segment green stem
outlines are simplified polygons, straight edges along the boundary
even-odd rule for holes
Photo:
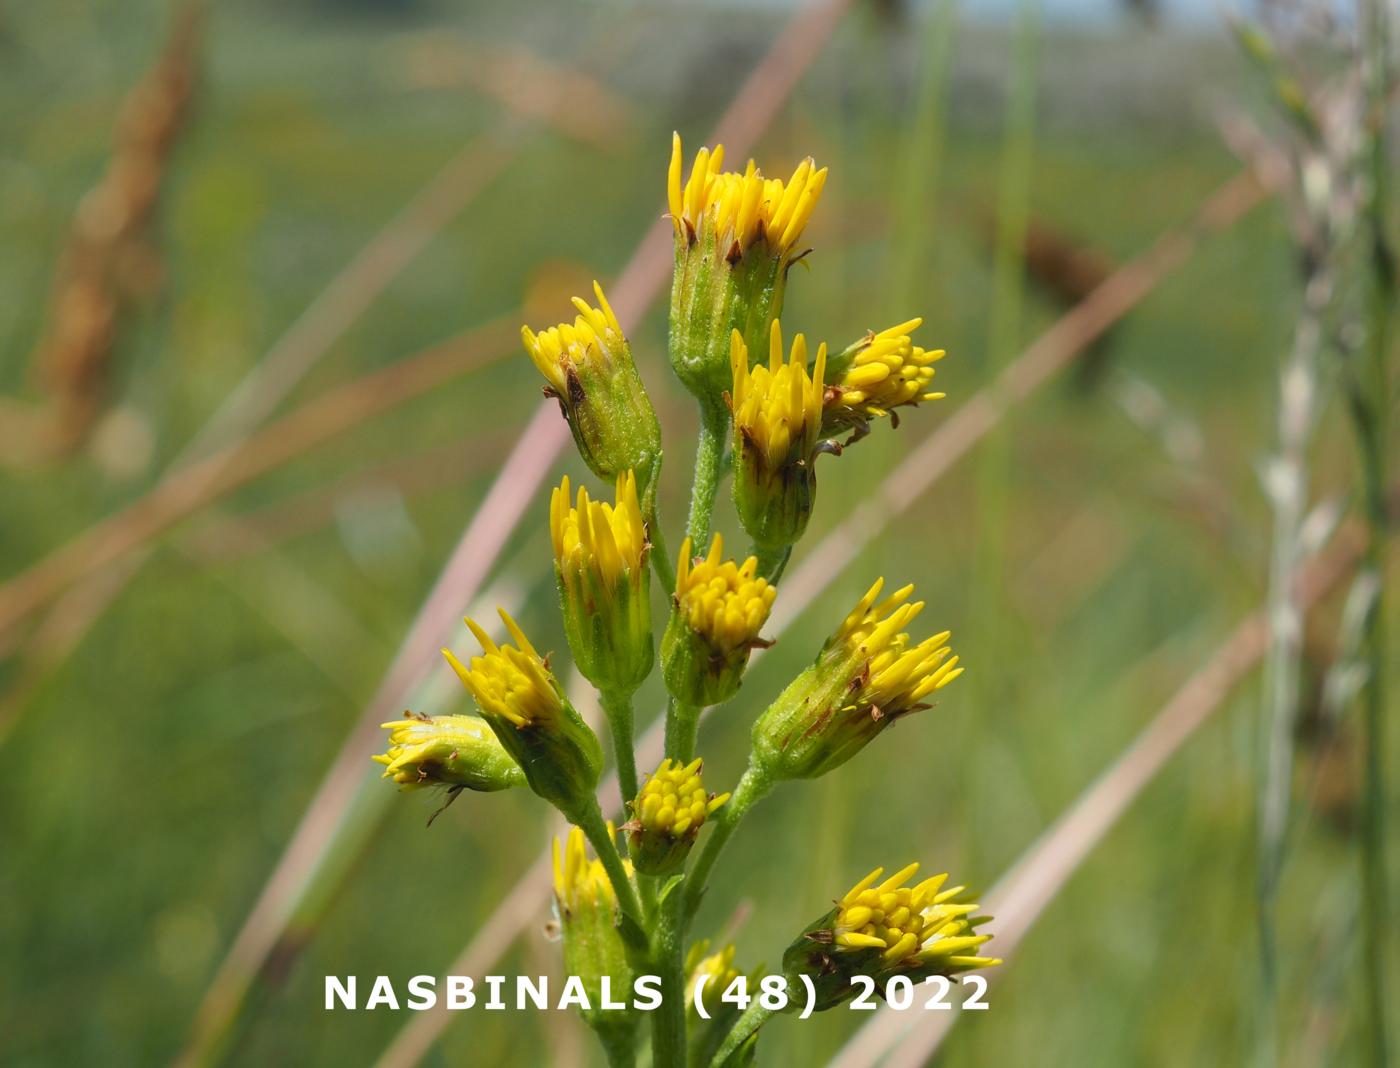
[[[714,827],[686,880],[683,913],[688,922],[698,908],[710,873],[725,845],[752,806],[770,793],[774,783],[751,763],[741,778],[728,802],[720,809]]]
[[[673,700],[670,705],[666,719],[665,738],[665,749],[666,755],[683,764],[692,761],[697,741],[699,720],[702,709]]]
[[[624,815],[627,810],[627,805],[637,797],[639,786],[634,747],[634,713],[630,695],[618,692],[602,691],[600,695],[600,701],[608,720],[615,753],[619,785]]]
[[[691,540],[691,552],[702,553],[707,549],[710,536],[712,512],[722,471],[723,459],[729,431],[729,416],[721,405],[702,405],[687,533]]]
[[[654,939],[652,965],[660,981],[661,1004],[652,1014],[652,1059],[654,1067],[673,1066],[680,1068],[686,1064],[686,1012],[684,962],[685,920],[681,913],[681,894],[672,893],[661,900]]]
[[[723,1044],[710,1063],[711,1068],[719,1068],[754,1034],[774,1015],[775,1010],[763,1006],[756,998],[738,1019]]]
[[[647,527],[647,536],[651,544],[649,555],[657,576],[668,594],[674,590],[676,578],[673,561],[665,540],[659,514],[658,491],[660,461],[654,466],[651,478],[643,493],[642,507]]]
[[[631,924],[634,930],[630,931],[625,923],[622,929],[624,940],[639,950],[646,947],[636,945],[636,936],[645,931],[642,914],[633,885],[626,872],[597,802],[591,797],[573,816],[573,821],[583,832],[592,845],[610,880],[624,916]]]

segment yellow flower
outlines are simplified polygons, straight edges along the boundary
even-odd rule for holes
[[[701,149],[686,179],[679,136],[675,134],[668,178],[668,196],[674,232],[675,269],[672,282],[669,351],[677,376],[699,400],[708,418],[717,423],[726,416],[722,397],[730,386],[731,331],[739,330],[748,349],[756,351],[768,343],[770,324],[781,314],[790,264],[805,254],[797,246],[817,204],[828,173],[825,168],[818,169],[810,158],[803,161],[787,181],[765,178],[751,160],[742,174],[722,171],[723,148]]]
[[[966,891],[961,885],[942,891],[948,875],[944,873],[924,880],[911,887],[905,885],[920,869],[915,862],[881,882],[884,868],[876,868],[840,899],[830,930],[833,944],[838,951],[879,950],[879,961],[883,969],[932,968],[942,974],[1000,964],[1000,960],[977,956],[968,952],[989,941],[991,936],[970,933],[983,918],[972,918],[979,905],[956,900]]]
[[[582,458],[599,477],[610,482],[631,469],[646,483],[660,451],[660,433],[657,418],[638,375],[627,339],[598,282],[594,282],[597,308],[577,297],[572,300],[579,313],[572,324],[566,322],[536,333],[527,326],[521,328],[525,348],[547,382],[546,393],[556,398],[569,425]]]
[[[914,588],[911,583],[877,604],[884,582],[883,578],[876,581],[840,627],[835,639],[865,661],[864,677],[849,702],[853,707],[870,706],[881,716],[892,718],[917,710],[922,699],[945,686],[963,673],[946,642],[950,636],[949,630],[938,633],[910,648],[910,637],[903,629],[926,606],[923,601],[907,603]]]
[[[590,574],[604,591],[610,590],[621,580],[636,574],[645,574],[644,559],[648,547],[634,474],[630,470],[617,478],[616,506],[590,499],[585,487],[579,486],[576,506],[570,507],[570,479],[565,476],[560,487],[554,490],[551,498],[550,521],[552,542],[556,564],[565,572]]]
[[[498,646],[481,626],[469,618],[464,620],[482,647],[484,655],[471,657],[469,669],[448,649],[441,650],[454,671],[488,717],[500,717],[517,728],[553,726],[564,716],[564,701],[557,684],[544,661],[515,622],[504,610],[500,609],[500,615],[516,646]]]
[[[606,1009],[603,1002],[626,998],[632,986],[633,975],[618,927],[618,911],[615,891],[600,860],[588,858],[583,831],[573,827],[562,846],[557,837],[553,843],[553,867],[555,898],[564,944],[564,973],[581,981],[587,996],[587,1005],[579,1009],[586,1023],[604,1037],[605,1045],[629,1048],[634,1041],[640,1014]],[[630,865],[624,861],[624,869],[631,875]]]
[[[525,326],[520,329],[526,350],[553,390],[560,395],[568,394],[570,376],[581,370],[612,371],[621,362],[631,363],[630,347],[599,283],[594,281],[594,292],[599,305],[595,309],[580,297],[573,297],[572,302],[579,313],[572,324],[565,322],[537,333]]]
[[[723,145],[698,151],[688,177],[682,185],[684,165],[680,135],[673,133],[673,149],[668,175],[668,196],[671,219],[677,236],[692,244],[705,227],[714,237],[717,245],[731,259],[737,259],[761,241],[774,253],[787,254],[800,238],[816,206],[828,174],[827,168],[817,169],[811,156],[802,160],[788,181],[765,178],[750,159],[743,174],[721,171],[724,154]]]
[[[736,950],[732,942],[718,952],[706,955],[710,944],[708,940],[701,940],[693,945],[687,956],[686,967],[687,976],[686,1005],[694,1012],[696,988],[702,979],[707,980],[701,996],[704,1004],[711,1017],[723,1012],[732,1003],[722,1002],[722,995],[741,974],[734,963]]]
[[[851,888],[827,914],[809,926],[789,947],[782,958],[786,975],[808,975],[815,989],[814,1007],[822,1011],[848,1000],[856,989],[851,976],[866,975],[880,984],[898,974],[914,980],[1001,964],[997,958],[977,956],[974,950],[991,939],[973,932],[991,917],[974,915],[979,905],[959,901],[965,887],[942,888],[948,876],[944,873],[910,886],[906,885],[920,867],[913,863],[882,882],[883,869],[879,867]]]
[[[795,457],[809,458],[816,446],[823,400],[826,353],[825,343],[819,346],[814,366],[809,375],[807,343],[804,334],[795,335],[789,360],[784,364],[784,346],[780,321],[774,320],[771,330],[768,364],[750,368],[747,348],[737,330],[731,337],[731,365],[733,374],[732,405],[736,432],[751,442],[767,468],[772,471],[792,462]]]
[[[930,391],[929,387],[935,374],[934,364],[945,356],[945,350],[926,350],[914,344],[910,336],[923,322],[917,318],[876,333],[870,333],[831,362],[831,382],[826,393],[823,433],[829,435],[855,428],[858,437],[867,432],[869,420],[887,416],[897,425],[897,408],[944,397],[943,393]]]
[[[741,565],[723,558],[723,538],[716,532],[709,557],[692,561],[689,537],[683,543],[678,564],[674,611],[662,641],[662,657],[665,681],[672,696],[686,709],[697,709],[726,701],[738,691],[752,648],[768,644],[758,637],[776,595],[776,588],[757,575],[758,561],[752,555]],[[683,752],[670,755],[687,759],[691,754]]]
[[[781,323],[774,319],[769,340],[769,363],[750,369],[748,349],[737,329],[731,337],[732,405],[734,428],[734,479],[733,498],[742,524],[757,545],[767,550],[783,549],[799,541],[814,507],[816,484],[813,464],[820,440],[826,363],[826,345],[820,345],[810,374],[806,338],[800,333],[794,339],[789,359],[785,362]]]
[[[962,674],[958,657],[951,654],[946,630],[914,645],[904,628],[922,611],[924,602],[907,602],[914,586],[907,586],[879,601],[884,579],[877,581],[827,642],[813,664],[799,675],[754,722],[752,760],[774,779],[815,778],[844,763],[899,718],[930,706],[924,700]]]
[[[531,788],[572,819],[594,803],[593,794],[601,774],[602,752],[597,737],[566,699],[548,665],[503,608],[499,613],[515,645],[498,646],[483,629],[470,619],[465,620],[484,651],[465,666],[447,649],[441,651],[469,693],[473,696],[494,733],[522,770]]]
[[[525,784],[524,774],[485,722],[475,717],[456,715],[429,717],[406,713],[406,718],[380,725],[390,732],[388,752],[373,756],[373,760],[385,766],[383,778],[391,778],[405,790],[435,785],[466,788],[485,793]]]
[[[684,540],[678,561],[676,594],[681,616],[689,628],[720,653],[747,652],[754,644],[776,597],[776,588],[757,575],[757,559],[751,555],[741,564],[723,558],[723,537],[716,532],[708,557],[692,560],[690,538]]]
[[[617,905],[615,891],[601,861],[587,856],[585,836],[580,828],[572,827],[563,845],[557,837],[553,840],[552,854],[555,895],[562,916],[569,918],[586,908],[603,907],[613,911]],[[624,861],[624,867],[631,874],[630,862]],[[610,835],[614,829],[608,824]]]
[[[668,758],[663,760],[655,773],[644,785],[632,805],[634,819],[624,828],[630,832],[632,853],[640,871],[655,875],[670,873],[681,866],[706,819],[730,798],[728,793],[716,796],[707,794],[701,776],[702,761],[697,758],[685,766]]]
[[[649,548],[634,475],[629,470],[617,478],[615,505],[591,500],[585,488],[579,487],[576,505],[570,506],[571,484],[567,476],[551,494],[550,526],[561,605],[569,643],[580,671],[600,690],[630,693],[645,679],[653,663],[648,571],[645,558]]]

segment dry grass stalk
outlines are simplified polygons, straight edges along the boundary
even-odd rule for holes
[[[42,452],[70,453],[85,442],[106,404],[113,374],[113,357],[124,313],[159,284],[161,269],[153,223],[175,143],[186,122],[197,72],[202,13],[199,3],[189,2],[177,7],[168,38],[156,62],[122,102],[108,167],[97,185],[83,198],[76,212],[51,295],[48,324],[35,358],[36,370],[48,397]]]
[[[0,588],[0,634],[85,577],[123,559],[198,510],[262,474],[292,460],[317,445],[512,350],[514,338],[513,318],[502,318],[333,389],[257,433],[173,473],[147,495],[84,532]]]

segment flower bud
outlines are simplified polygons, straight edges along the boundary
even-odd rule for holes
[[[732,1028],[742,1011],[733,998],[726,1002],[722,997],[736,980],[744,979],[746,992],[751,996],[757,996],[756,988],[764,976],[764,970],[761,966],[746,974],[741,972],[734,963],[735,948],[732,942],[716,953],[709,954],[709,940],[701,940],[692,945],[685,962],[689,1047],[688,1063],[695,1065],[709,1065],[719,1045]],[[697,988],[708,1019],[701,1018],[695,1007]]]
[[[662,761],[655,774],[644,784],[632,805],[633,819],[623,828],[630,833],[630,851],[639,872],[651,875],[671,874],[682,866],[705,820],[730,798],[728,793],[717,796],[706,794],[701,777],[702,761],[698,758],[685,766],[667,759]]]
[[[957,901],[966,888],[960,886],[942,891],[946,873],[925,880],[912,887],[904,885],[920,868],[916,862],[879,883],[883,868],[877,868],[838,901],[835,908],[807,928],[784,954],[784,973],[794,977],[805,974],[813,980],[817,991],[816,1007],[819,1011],[841,1004],[856,992],[850,977],[860,974],[875,979],[876,992],[883,992],[887,979],[900,974],[915,980],[1001,964],[1001,960],[974,955],[974,950],[992,937],[973,933],[974,928],[991,918],[973,916],[979,905]]]
[[[371,759],[385,766],[383,778],[391,778],[405,790],[437,785],[492,792],[526,784],[524,773],[485,722],[479,718],[461,715],[430,717],[407,712],[404,719],[380,725],[390,732],[388,751]]]
[[[662,655],[665,682],[672,696],[683,705],[699,708],[724,702],[737,693],[752,649],[768,644],[759,638],[759,631],[767,619],[777,589],[757,575],[757,559],[751,556],[741,565],[722,559],[722,537],[716,532],[709,557],[692,561],[689,537],[683,542],[678,563],[674,613],[663,638]]]
[[[819,199],[828,172],[817,168],[810,157],[802,161],[788,181],[764,178],[751,160],[743,174],[721,171],[724,146],[700,150],[684,183],[680,135],[673,135],[673,150],[668,176],[668,196],[675,243],[675,266],[671,299],[670,354],[678,377],[705,407],[717,408],[730,384],[729,337],[737,328],[751,350],[757,351],[767,340],[769,325],[781,312],[788,268],[801,254],[796,247]]]
[[[629,469],[646,485],[661,451],[659,423],[634,364],[629,344],[598,282],[594,282],[597,308],[576,297],[572,299],[579,313],[573,324],[562,323],[537,334],[528,327],[521,328],[525,348],[547,381],[545,393],[556,398],[572,432],[580,455],[597,476],[610,484]]]
[[[946,355],[943,349],[929,351],[914,345],[910,336],[923,322],[917,318],[876,333],[871,332],[829,362],[821,434],[826,438],[853,430],[852,442],[868,434],[871,420],[889,416],[892,426],[898,427],[898,408],[917,405],[920,401],[942,399],[946,394],[928,391],[935,374],[934,364]]]
[[[574,826],[562,847],[558,838],[553,841],[553,866],[555,902],[564,944],[564,974],[581,979],[589,1005],[580,1012],[590,1027],[622,1043],[630,1040],[637,1028],[637,1016],[630,1010],[602,1009],[605,979],[613,1002],[629,998],[634,977],[618,927],[618,907],[615,891],[599,859],[588,859],[583,831]],[[624,861],[629,877],[632,868]]]
[[[533,791],[572,818],[584,806],[592,805],[603,762],[601,746],[596,736],[566,699],[553,673],[512,619],[502,609],[499,613],[516,646],[498,646],[472,619],[465,620],[483,649],[483,656],[472,657],[468,669],[448,649],[441,650],[466,689],[471,693],[488,723],[508,753],[517,761]]]
[[[826,357],[825,344],[818,348],[815,364],[809,376],[806,339],[799,333],[793,341],[790,359],[785,365],[780,321],[773,320],[769,341],[769,365],[750,368],[748,351],[737,329],[731,337],[731,350],[734,472],[733,499],[741,522],[757,547],[771,552],[793,546],[803,534],[815,503],[816,483],[814,464],[820,440]]]
[[[633,693],[650,672],[654,659],[649,596],[648,541],[639,503],[635,476],[629,470],[617,478],[615,505],[592,501],[583,487],[579,487],[576,506],[570,506],[570,480],[566,476],[551,497],[550,522],[557,583],[567,638],[578,669],[595,687],[606,692]]]
[[[906,603],[914,587],[907,586],[877,604],[884,579],[877,581],[823,648],[813,665],[802,672],[759,717],[753,729],[753,763],[774,780],[815,778],[843,764],[897,719],[930,706],[923,700],[963,673],[946,642],[950,632],[941,632],[912,647],[904,626],[922,610],[924,602]]]

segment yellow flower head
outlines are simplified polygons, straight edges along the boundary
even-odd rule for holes
[[[578,814],[594,803],[593,794],[600,777],[603,760],[600,741],[567,700],[547,664],[508,614],[502,609],[499,613],[515,645],[498,646],[474,620],[465,620],[484,651],[465,667],[448,649],[441,650],[466,689],[471,693],[493,732],[521,769],[531,789],[577,823]]]
[[[941,890],[948,877],[945,873],[924,880],[911,887],[905,885],[917,872],[920,866],[915,862],[880,883],[883,868],[877,868],[859,882],[839,901],[830,930],[833,944],[837,951],[879,950],[883,969],[923,968],[945,973],[1000,964],[1000,960],[973,955],[970,951],[990,940],[991,935],[974,935],[971,930],[985,919],[972,917],[979,905],[957,901],[966,889],[961,886]]]
[[[686,968],[687,978],[686,1003],[694,1012],[696,988],[703,979],[705,983],[702,994],[702,1001],[711,1018],[724,1012],[733,1005],[722,1000],[722,995],[741,974],[735,965],[735,947],[731,942],[715,953],[707,954],[710,944],[708,940],[702,940],[695,943],[687,955]]]
[[[893,718],[921,708],[920,701],[964,673],[946,643],[951,632],[943,631],[911,647],[909,635],[902,629],[922,611],[925,602],[907,602],[914,588],[909,584],[877,603],[885,580],[878,579],[843,623],[832,640],[858,656],[865,664],[863,675],[851,696],[850,705],[869,708],[880,718]]]
[[[640,871],[653,875],[669,874],[681,867],[705,820],[730,798],[728,793],[717,796],[707,795],[701,776],[702,761],[698,758],[685,765],[666,758],[643,786],[631,806],[634,818],[623,828],[630,832],[631,853]]]
[[[683,150],[679,134],[673,134],[673,149],[668,175],[668,194],[670,214],[677,237],[693,243],[706,228],[730,260],[737,260],[762,240],[775,255],[787,255],[800,238],[816,206],[827,177],[827,168],[817,169],[811,157],[802,160],[788,181],[765,178],[750,159],[744,173],[722,172],[724,146],[700,149],[683,184]]]
[[[925,699],[963,673],[946,642],[950,634],[943,631],[913,646],[905,627],[924,608],[923,602],[907,602],[914,588],[909,585],[880,601],[883,579],[876,582],[824,646],[813,664],[801,673],[755,721],[753,735],[753,761],[776,780],[816,778],[845,763],[899,718],[926,707]]]
[[[945,394],[928,389],[935,374],[934,364],[945,356],[945,350],[926,350],[914,344],[910,336],[923,322],[917,318],[876,333],[871,332],[833,361],[832,380],[826,394],[825,409],[825,433],[830,434],[853,428],[862,428],[872,419],[888,416],[897,419],[894,409],[928,400],[941,399]]]
[[[594,283],[597,308],[577,297],[572,299],[579,313],[572,324],[565,322],[537,333],[522,326],[522,336],[527,352],[548,383],[546,393],[555,397],[569,425],[581,457],[599,477],[610,483],[630,469],[645,483],[660,452],[660,426],[638,374],[626,338],[598,282]]]
[[[731,336],[731,350],[734,476],[733,498],[741,523],[760,551],[775,558],[801,538],[815,505],[816,479],[813,464],[820,440],[827,348],[819,346],[814,367],[809,374],[806,339],[800,334],[794,339],[790,357],[785,363],[781,325],[775,318],[769,332],[769,364],[750,368],[747,347],[737,329]]]
[[[702,760],[698,757],[686,766],[666,758],[640,791],[635,807],[640,829],[676,838],[694,834],[708,817],[727,801],[730,794],[711,796],[706,793],[701,777]]]
[[[525,784],[525,775],[485,722],[477,717],[458,715],[430,717],[406,713],[405,718],[380,725],[390,732],[388,752],[375,755],[372,759],[385,767],[383,777],[392,779],[406,790],[435,785],[465,787],[476,791],[489,792]]]
[[[583,486],[578,489],[577,504],[570,506],[571,482],[566,476],[551,498],[550,523],[560,601],[567,637],[579,670],[599,689],[631,694],[650,672],[654,660],[646,554],[649,548],[634,474],[629,470],[617,478],[615,505],[591,500]]]
[[[683,541],[677,571],[676,597],[682,618],[690,629],[720,651],[747,651],[756,641],[776,596],[776,588],[757,575],[757,558],[750,556],[741,564],[723,558],[722,536],[716,532],[708,558],[692,560],[690,538]]]
[[[777,590],[757,574],[758,562],[752,555],[742,565],[722,559],[723,541],[717,532],[708,558],[692,561],[689,537],[682,545],[677,573],[674,614],[663,638],[662,655],[665,682],[671,695],[683,705],[697,709],[721,703],[737,693],[752,649],[765,644],[758,635],[767,618]]]
[[[590,499],[585,487],[579,486],[576,505],[570,506],[571,482],[566,475],[551,496],[550,525],[555,562],[564,574],[586,573],[595,578],[601,591],[606,591],[625,578],[645,574],[644,559],[648,544],[634,474],[629,470],[616,480],[616,505]]]
[[[503,609],[499,609],[500,615],[516,646],[498,646],[480,626],[469,618],[464,620],[482,647],[483,655],[472,657],[469,668],[463,665],[449,649],[442,650],[453,670],[487,716],[501,717],[517,728],[536,726],[548,727],[563,718],[564,708],[558,685],[545,662],[514,621]]]
[[[561,915],[567,920],[584,909],[602,907],[613,910],[617,903],[614,889],[601,861],[587,856],[584,833],[579,827],[572,827],[562,845],[557,837],[553,841],[552,852],[555,895]],[[630,863],[624,860],[624,866],[630,875]],[[608,828],[611,835],[613,829],[610,823]]]
[[[756,448],[759,459],[771,472],[795,462],[809,462],[816,447],[821,426],[827,346],[820,345],[810,375],[806,338],[800,333],[794,338],[789,359],[784,364],[784,344],[780,322],[775,319],[770,330],[769,364],[750,368],[747,348],[737,329],[731,336],[731,363],[733,379],[731,398],[735,430]]]
[[[620,325],[599,284],[595,280],[593,289],[599,305],[595,308],[578,296],[571,299],[579,313],[572,324],[565,322],[537,333],[525,326],[520,330],[526,350],[553,390],[563,398],[570,393],[570,375],[583,368],[608,374],[620,360],[631,364],[630,350]]]

